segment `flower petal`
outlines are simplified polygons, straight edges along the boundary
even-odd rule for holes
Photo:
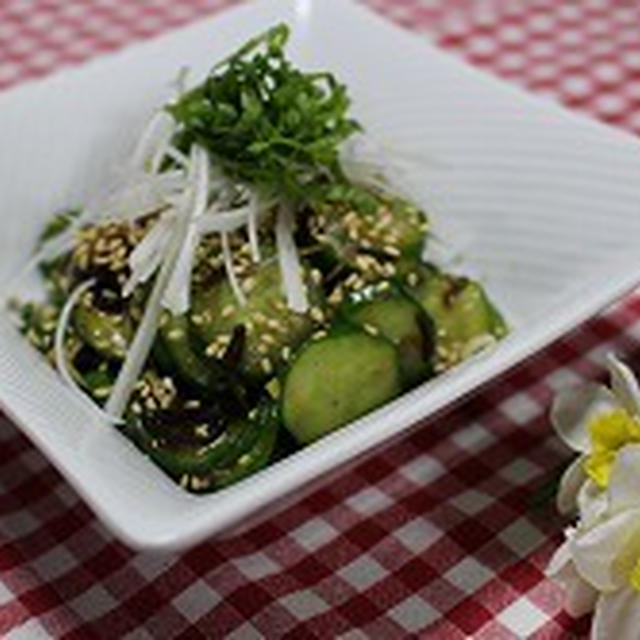
[[[600,591],[610,591],[618,589],[623,585],[639,554],[638,544],[632,544],[640,530],[640,509],[633,509],[615,515],[583,532],[579,530],[569,541],[569,547],[577,569],[582,576]]]
[[[561,515],[567,515],[573,513],[577,508],[577,495],[587,478],[583,468],[585,457],[581,455],[577,457],[565,471],[563,474],[559,484],[556,500],[556,506]]]
[[[607,511],[609,503],[608,494],[604,491],[600,490],[596,484],[589,478],[582,486],[579,491],[577,497],[578,508],[580,515],[580,527],[583,532],[595,525]]]
[[[608,368],[611,380],[611,385],[613,392],[619,401],[626,410],[633,415],[640,416],[640,387],[636,378],[632,370],[611,352],[607,357]]]
[[[640,632],[640,594],[629,587],[621,589],[613,593],[602,595],[597,602],[595,615],[592,623],[591,636],[592,640],[637,640]]]
[[[616,461],[611,472],[609,488],[610,510],[613,513],[628,509],[640,508],[640,444],[629,444],[619,450]]]
[[[574,450],[583,453],[588,453],[590,448],[590,442],[587,430],[587,425],[593,417],[599,414],[619,408],[620,404],[611,391],[602,385],[594,383],[589,383],[582,386],[562,391],[556,395],[552,405],[550,419],[557,433],[566,444]]]
[[[565,594],[565,609],[572,616],[577,618],[593,610],[594,606],[599,594],[590,584],[583,579],[577,571],[571,556],[568,542],[565,542],[555,553],[547,566],[546,574],[563,587]]]

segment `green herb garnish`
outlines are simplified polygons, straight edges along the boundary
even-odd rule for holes
[[[186,150],[195,142],[206,148],[231,178],[249,182],[268,193],[299,201],[310,200],[316,184],[345,181],[338,159],[338,147],[347,137],[360,128],[357,122],[347,117],[350,102],[344,85],[340,84],[331,73],[305,73],[296,68],[285,57],[284,49],[289,37],[289,28],[284,24],[280,24],[251,40],[232,55],[214,67],[204,82],[166,108],[180,126],[176,143]]]

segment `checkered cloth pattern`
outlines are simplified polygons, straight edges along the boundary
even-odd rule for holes
[[[568,453],[551,433],[547,418],[548,402],[557,389],[602,375],[603,355],[611,348],[632,362],[640,362],[640,296],[635,293],[466,400],[270,520],[237,537],[203,544],[180,556],[151,556],[133,553],[111,537],[63,479],[7,420],[0,425],[0,636],[10,638],[331,638],[552,638],[582,637],[588,633],[589,620],[574,621],[562,611],[562,593],[544,577],[544,566],[561,537],[563,523],[549,505],[532,506],[532,500],[552,472],[567,461]],[[365,0],[371,9],[508,79],[640,134],[640,4],[621,0],[584,0],[574,3],[546,0]],[[232,0],[4,0],[0,5],[0,85],[6,87],[121,47],[233,4]]]

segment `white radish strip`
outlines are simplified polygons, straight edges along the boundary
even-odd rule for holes
[[[248,218],[247,231],[252,258],[254,263],[259,263],[261,259],[258,236],[258,199],[252,192],[249,197],[248,212]]]
[[[199,237],[195,228],[190,225],[184,242],[182,246],[174,269],[163,296],[161,305],[175,315],[181,315],[187,312],[190,306],[190,302],[191,276],[196,248],[199,242]]]
[[[172,272],[187,230],[186,220],[180,219],[175,228],[173,236],[164,261],[155,281],[150,295],[146,302],[145,311],[126,356],[106,405],[107,412],[120,417],[125,409],[132,391],[141,373],[154,341],[162,308],[161,302],[163,294]]]
[[[197,223],[206,210],[209,191],[209,163],[208,154],[200,147],[196,147],[196,152],[194,156],[195,192],[193,199],[193,205],[189,217],[189,227],[173,271],[163,297],[163,306],[178,315],[186,312],[190,306],[191,275],[195,256],[195,250],[199,243],[199,237]]]
[[[173,82],[171,83],[176,95],[176,99],[179,99],[187,90],[187,86],[188,76],[190,72],[190,68],[184,65],[178,72]]]
[[[289,308],[298,313],[305,313],[309,307],[306,291],[301,275],[301,267],[298,254],[293,235],[293,228],[294,224],[292,212],[288,205],[280,204],[276,224],[276,243],[278,251],[278,257],[283,284]]]
[[[247,225],[249,220],[250,209],[248,205],[228,210],[220,210],[220,206],[218,202],[214,202],[209,208],[206,213],[199,221],[198,226],[201,233],[206,234],[216,232],[225,232],[229,233],[238,229],[243,226]],[[271,200],[266,202],[260,202],[256,209],[256,224],[259,225],[262,213],[269,210],[276,202],[276,200]]]
[[[186,186],[186,180],[182,169],[157,175],[139,175],[136,182],[131,182],[125,185],[102,201],[94,204],[98,209],[102,218],[123,218],[134,219],[156,210],[166,205],[178,193],[184,190]]]
[[[189,165],[189,158],[175,147],[176,146],[170,145],[165,150],[165,155],[175,161],[177,165],[186,169]]]
[[[106,405],[106,409],[109,413],[119,416],[124,412],[134,387],[143,369],[154,341],[162,309],[162,300],[188,233],[191,215],[197,206],[202,206],[198,191],[207,161],[205,152],[196,146],[191,153],[192,171],[189,177],[192,191],[185,194],[186,203],[178,211],[178,215],[173,226],[173,233],[163,262],[146,303],[145,311],[136,332]]]
[[[157,147],[150,159],[148,169],[151,174],[157,174],[159,171],[163,161],[166,156],[177,128],[175,122],[171,121],[172,126],[167,128],[158,139],[157,143]]]
[[[173,132],[175,128],[175,124],[172,118],[164,111],[159,111],[153,115],[141,135],[131,157],[130,166],[133,170],[146,170],[146,164],[152,157],[159,144],[166,136],[169,129]]]
[[[233,293],[237,301],[240,306],[246,306],[247,302],[246,297],[239,284],[234,270],[232,256],[227,233],[221,232],[221,238],[222,250],[226,274]]]
[[[135,248],[129,257],[128,263],[132,273],[122,289],[122,295],[127,298],[133,291],[136,285],[149,279],[154,272],[159,266],[165,254],[172,237],[172,225],[175,219],[175,212],[166,211]]]
[[[207,213],[198,222],[198,228],[202,234],[206,234],[214,232],[224,232],[228,233],[234,231],[247,224],[248,218],[248,209],[244,207],[233,210],[216,212],[215,205],[208,209]]]
[[[54,339],[54,351],[56,366],[59,373],[63,380],[76,394],[85,404],[88,403],[93,411],[99,416],[101,420],[116,424],[122,422],[120,418],[112,415],[107,410],[106,412],[99,408],[93,400],[79,387],[70,370],[67,360],[64,343],[68,326],[70,322],[72,313],[81,296],[94,285],[95,279],[90,279],[81,284],[71,293],[61,311],[56,328]]]

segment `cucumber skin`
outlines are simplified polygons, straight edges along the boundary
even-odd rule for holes
[[[398,350],[406,388],[410,388],[432,376],[433,368],[435,329],[431,318],[417,302],[395,284],[390,289],[378,294],[374,285],[343,305],[340,314],[346,321],[366,330],[367,325],[376,329],[385,337],[392,342]]]
[[[191,327],[188,318],[183,316],[168,316],[161,324],[157,338],[160,353],[165,354],[170,360],[178,374],[184,381],[199,389],[206,390],[210,389],[217,380],[216,369],[212,363],[204,360],[193,348],[191,342]]]
[[[207,475],[234,467],[239,460],[255,448],[266,430],[278,432],[277,411],[272,405],[259,407],[255,418],[236,421],[227,427],[224,432],[209,444],[198,447],[171,448],[159,442],[156,447],[152,447],[152,438],[142,431],[141,445],[143,449],[155,463],[172,476],[179,477],[184,474]]]
[[[415,263],[402,266],[404,274],[414,272],[418,277],[418,283],[412,286],[403,283],[403,289],[410,297],[423,307],[433,321],[437,329],[437,345],[445,350],[462,345],[474,338],[484,334],[489,334],[497,338],[503,337],[507,331],[507,326],[502,316],[490,300],[482,286],[476,281],[442,272],[432,266]],[[451,295],[451,299],[447,303],[447,295]]]
[[[284,364],[281,356],[283,346],[295,349],[314,331],[314,321],[306,314],[298,314],[286,308],[286,300],[282,293],[279,266],[273,263],[261,267],[254,275],[255,285],[248,298],[248,305],[240,310],[227,279],[222,279],[194,294],[193,303],[194,315],[199,316],[201,322],[193,327],[195,333],[204,346],[222,334],[230,335],[238,325],[244,325],[248,322],[255,326],[247,332],[244,353],[240,370],[255,380],[263,381],[271,376],[263,370],[263,362],[268,359],[276,371]],[[308,282],[310,304],[322,306],[320,289]],[[260,335],[268,332],[275,341],[263,354],[259,349]],[[282,328],[275,330],[256,323],[255,315],[264,317],[268,320],[280,322]],[[220,312],[226,308],[234,309],[233,313],[223,318]]]
[[[210,489],[221,489],[231,485],[259,471],[268,465],[275,448],[278,432],[278,423],[274,421],[265,425],[252,448],[247,452],[236,459],[234,463],[226,468],[214,469],[208,477],[210,483]]]
[[[252,447],[258,434],[240,424],[235,424],[230,426],[210,444],[194,449],[189,448],[173,449],[159,444],[157,448],[152,448],[150,440],[145,443],[145,449],[151,459],[171,475],[178,477],[184,474],[196,474],[208,472],[217,465],[224,465],[236,459]]]
[[[82,340],[95,350],[98,354],[110,360],[123,360],[126,355],[128,346],[133,336],[133,329],[127,319],[121,315],[113,317],[109,314],[84,304],[76,305],[73,314],[73,322],[75,328]]]
[[[380,336],[374,337],[361,330],[350,327],[340,327],[325,338],[309,341],[298,354],[285,378],[281,400],[281,414],[283,423],[300,443],[307,444],[339,428],[394,398],[403,391],[403,379],[397,350],[391,342]]]

